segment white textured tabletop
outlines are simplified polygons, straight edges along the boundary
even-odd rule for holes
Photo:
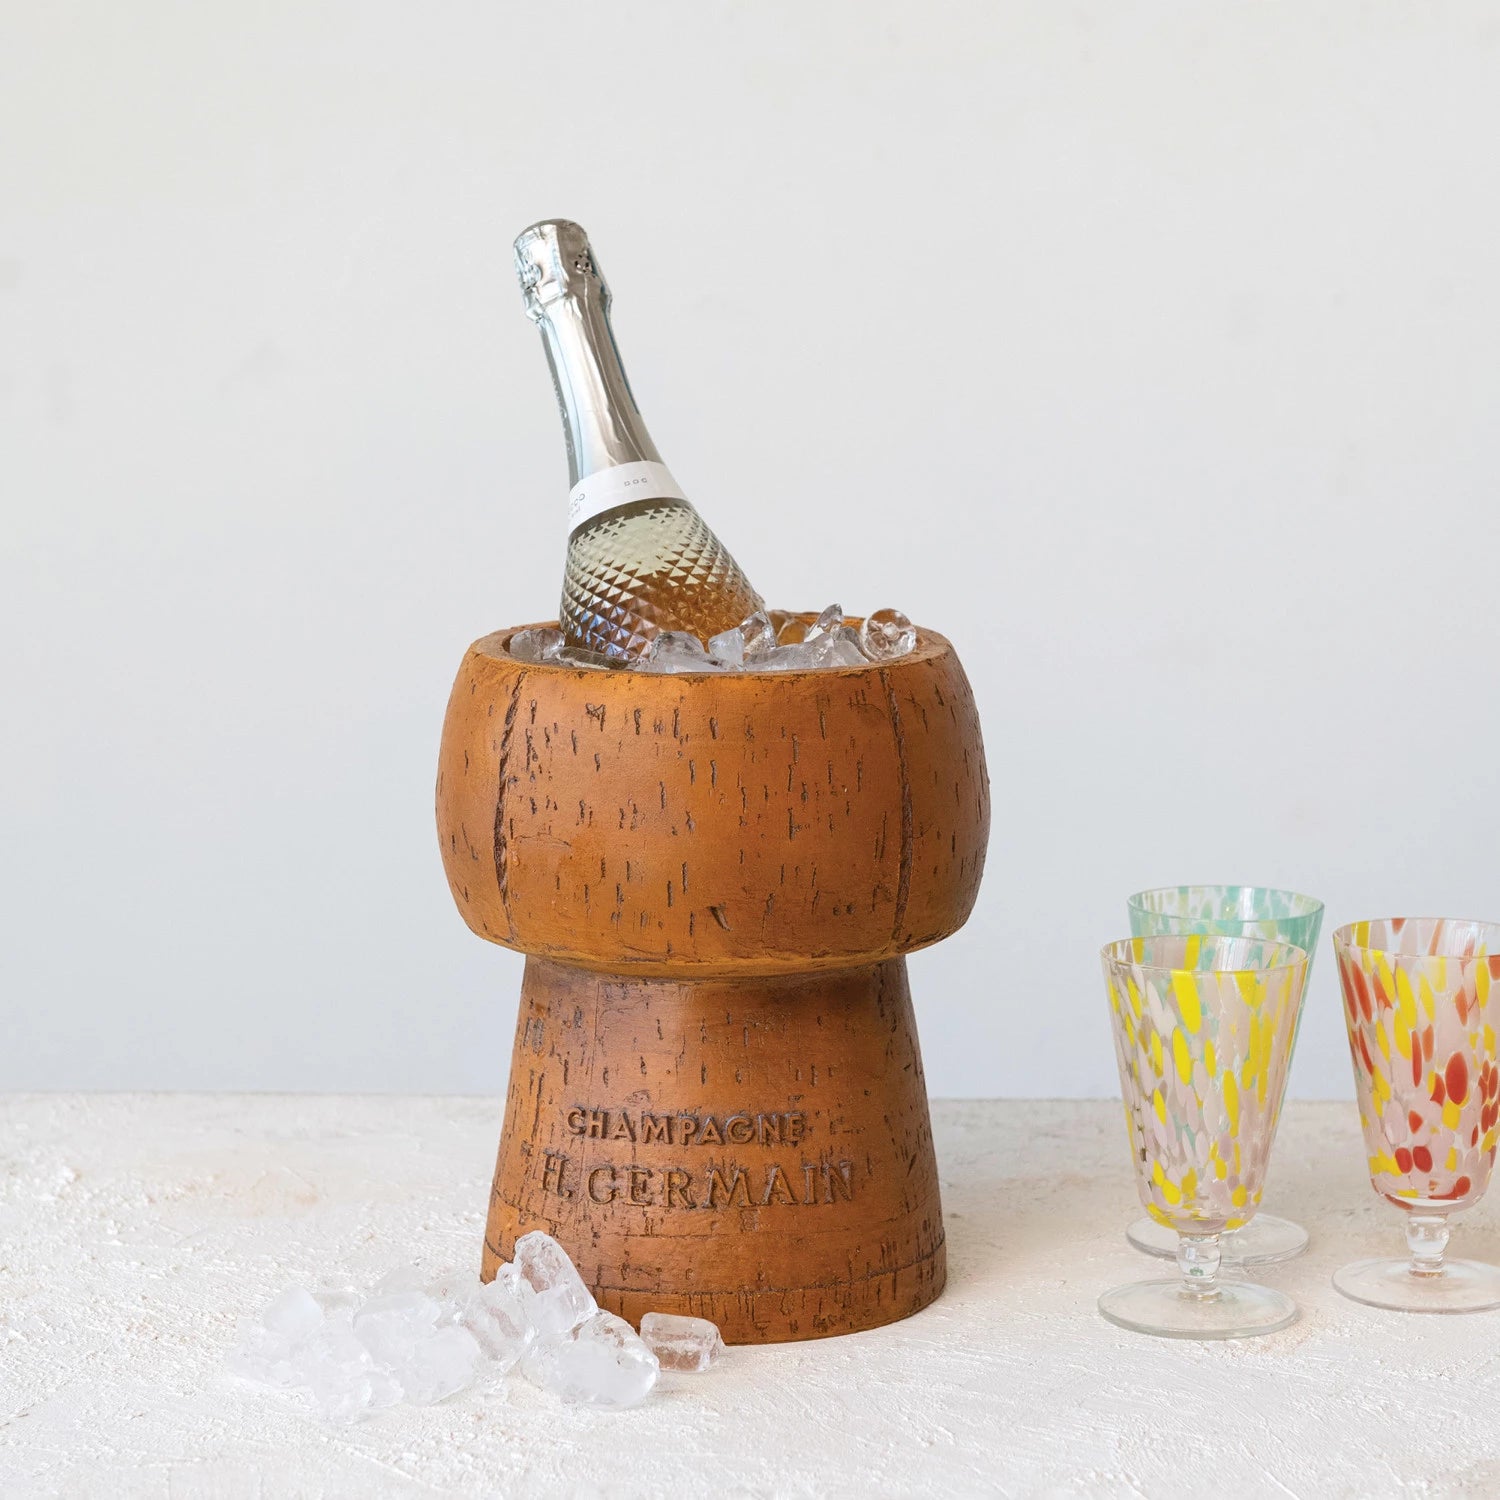
[[[426,1409],[396,1407],[352,1428],[328,1429],[295,1397],[239,1383],[221,1368],[237,1320],[289,1282],[373,1278],[405,1260],[431,1267],[476,1260],[500,1117],[497,1101],[403,1097],[187,1096],[31,1096],[0,1099],[0,1495],[235,1500],[279,1497],[582,1496],[1101,1496],[1494,1497],[1500,1494],[1500,1313],[1441,1318],[1379,1313],[1342,1300],[1327,1279],[1341,1259],[1399,1250],[1398,1218],[1369,1189],[1352,1105],[1292,1105],[1282,1125],[1266,1206],[1302,1219],[1314,1233],[1309,1254],[1264,1276],[1300,1300],[1302,1321],[1273,1337],[1212,1346],[1160,1341],[1111,1328],[1093,1310],[1099,1290],[1152,1270],[1121,1237],[1135,1206],[1118,1103],[936,1102],[934,1115],[949,1244],[948,1291],[912,1320],[861,1335],[796,1345],[733,1349],[709,1375],[666,1377],[646,1406],[616,1414],[566,1407],[518,1379]],[[1500,1261],[1500,1204],[1485,1202],[1459,1225],[1454,1251]]]

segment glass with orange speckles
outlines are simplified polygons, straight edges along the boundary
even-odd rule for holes
[[[1495,1042],[1500,990],[1500,924],[1456,919],[1397,917],[1356,922],[1333,934],[1372,1187],[1406,1215],[1409,1258],[1365,1260],[1343,1267],[1333,1278],[1342,1293],[1366,1304],[1408,1311],[1471,1312],[1500,1306],[1500,1267],[1447,1258],[1448,1216],[1475,1204],[1488,1184],[1500,1139],[1500,1063]]]

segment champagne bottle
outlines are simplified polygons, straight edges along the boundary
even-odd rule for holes
[[[559,620],[567,644],[624,660],[638,657],[661,631],[685,631],[703,640],[735,626],[764,604],[725,547],[676,484],[646,430],[623,369],[608,316],[610,295],[582,227],[565,220],[550,220],[527,227],[515,242],[516,263],[528,314],[540,327],[562,415],[570,469],[570,530]]]

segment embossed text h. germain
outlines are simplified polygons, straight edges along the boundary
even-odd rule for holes
[[[581,1193],[598,1206],[625,1203],[644,1208],[702,1210],[735,1207],[810,1207],[853,1201],[853,1162],[801,1161],[790,1165],[774,1160],[751,1169],[731,1159],[723,1162],[709,1160],[706,1165],[655,1167],[639,1163],[597,1163],[582,1167],[566,1152],[548,1148],[542,1152],[541,1191],[565,1201],[577,1200]]]
[[[602,1162],[591,1156],[581,1165],[566,1150],[548,1149],[543,1152],[541,1190],[567,1202],[582,1196],[596,1205],[628,1204],[644,1208],[702,1210],[733,1207],[812,1206],[853,1200],[853,1162],[826,1159],[764,1160],[748,1166],[727,1154],[733,1146],[797,1147],[807,1138],[808,1121],[803,1110],[740,1112],[720,1116],[702,1111],[657,1112],[576,1104],[565,1111],[564,1129],[582,1144],[591,1141],[684,1148],[725,1148],[725,1155],[690,1156],[685,1164],[649,1164],[638,1161]]]

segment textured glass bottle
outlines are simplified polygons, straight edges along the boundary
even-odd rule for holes
[[[528,313],[541,328],[563,418],[570,468],[570,534],[560,610],[560,625],[567,644],[624,659],[638,657],[657,633],[684,630],[703,640],[735,626],[764,604],[727,550],[676,485],[645,428],[624,373],[608,319],[610,295],[582,228],[566,220],[551,220],[528,227],[515,242],[516,263]]]

